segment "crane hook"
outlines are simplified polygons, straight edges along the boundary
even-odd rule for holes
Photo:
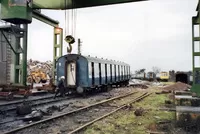
[[[69,35],[65,37],[65,41],[69,44],[69,47],[67,47],[67,52],[70,53],[71,53],[72,49],[72,44],[75,43],[75,40],[73,36]]]
[[[70,43],[68,48],[67,46],[67,52],[70,53],[71,53],[72,49],[72,45]]]

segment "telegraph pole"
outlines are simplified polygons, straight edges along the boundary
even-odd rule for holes
[[[82,43],[80,39],[78,39],[78,54],[81,55],[81,48],[82,44],[80,43]]]

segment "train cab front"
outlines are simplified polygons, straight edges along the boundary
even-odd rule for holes
[[[66,92],[82,94],[84,90],[81,84],[83,83],[81,78],[80,77],[84,75],[79,71],[84,70],[84,69],[82,65],[81,57],[80,55],[72,54],[68,54],[63,56],[58,59],[57,68],[57,73],[58,79],[61,76],[65,76],[65,86]],[[85,80],[84,78],[83,80]]]

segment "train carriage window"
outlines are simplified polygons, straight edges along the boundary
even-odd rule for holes
[[[123,66],[124,78],[125,80],[125,66]]]
[[[112,65],[112,80],[115,81],[115,65]]]
[[[89,78],[92,78],[92,66],[91,62],[88,62],[88,72]]]
[[[98,79],[99,77],[99,64],[98,63],[94,63],[94,75],[95,79]],[[96,83],[94,84],[98,84],[100,82],[95,80]]]
[[[95,78],[98,78],[99,76],[99,64],[98,63],[94,63],[94,70]]]
[[[127,75],[127,79],[129,74],[128,71],[128,65],[126,68]]]
[[[129,74],[128,71],[128,65],[126,68],[127,75],[127,79]]]
[[[105,64],[101,64],[101,75],[103,79],[105,76]]]
[[[107,79],[109,83],[110,81],[110,64],[107,64]]]
[[[126,74],[127,76],[126,71],[126,66],[124,66],[124,75],[126,80]]]

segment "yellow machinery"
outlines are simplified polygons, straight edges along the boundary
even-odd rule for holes
[[[32,71],[28,77],[27,78],[27,82],[30,83],[38,83],[43,82],[41,83],[46,83],[47,79],[47,74],[43,72],[40,70],[35,70],[37,71]]]
[[[169,79],[169,73],[167,72],[162,71],[164,72],[160,72],[160,80],[163,81],[168,81]]]

